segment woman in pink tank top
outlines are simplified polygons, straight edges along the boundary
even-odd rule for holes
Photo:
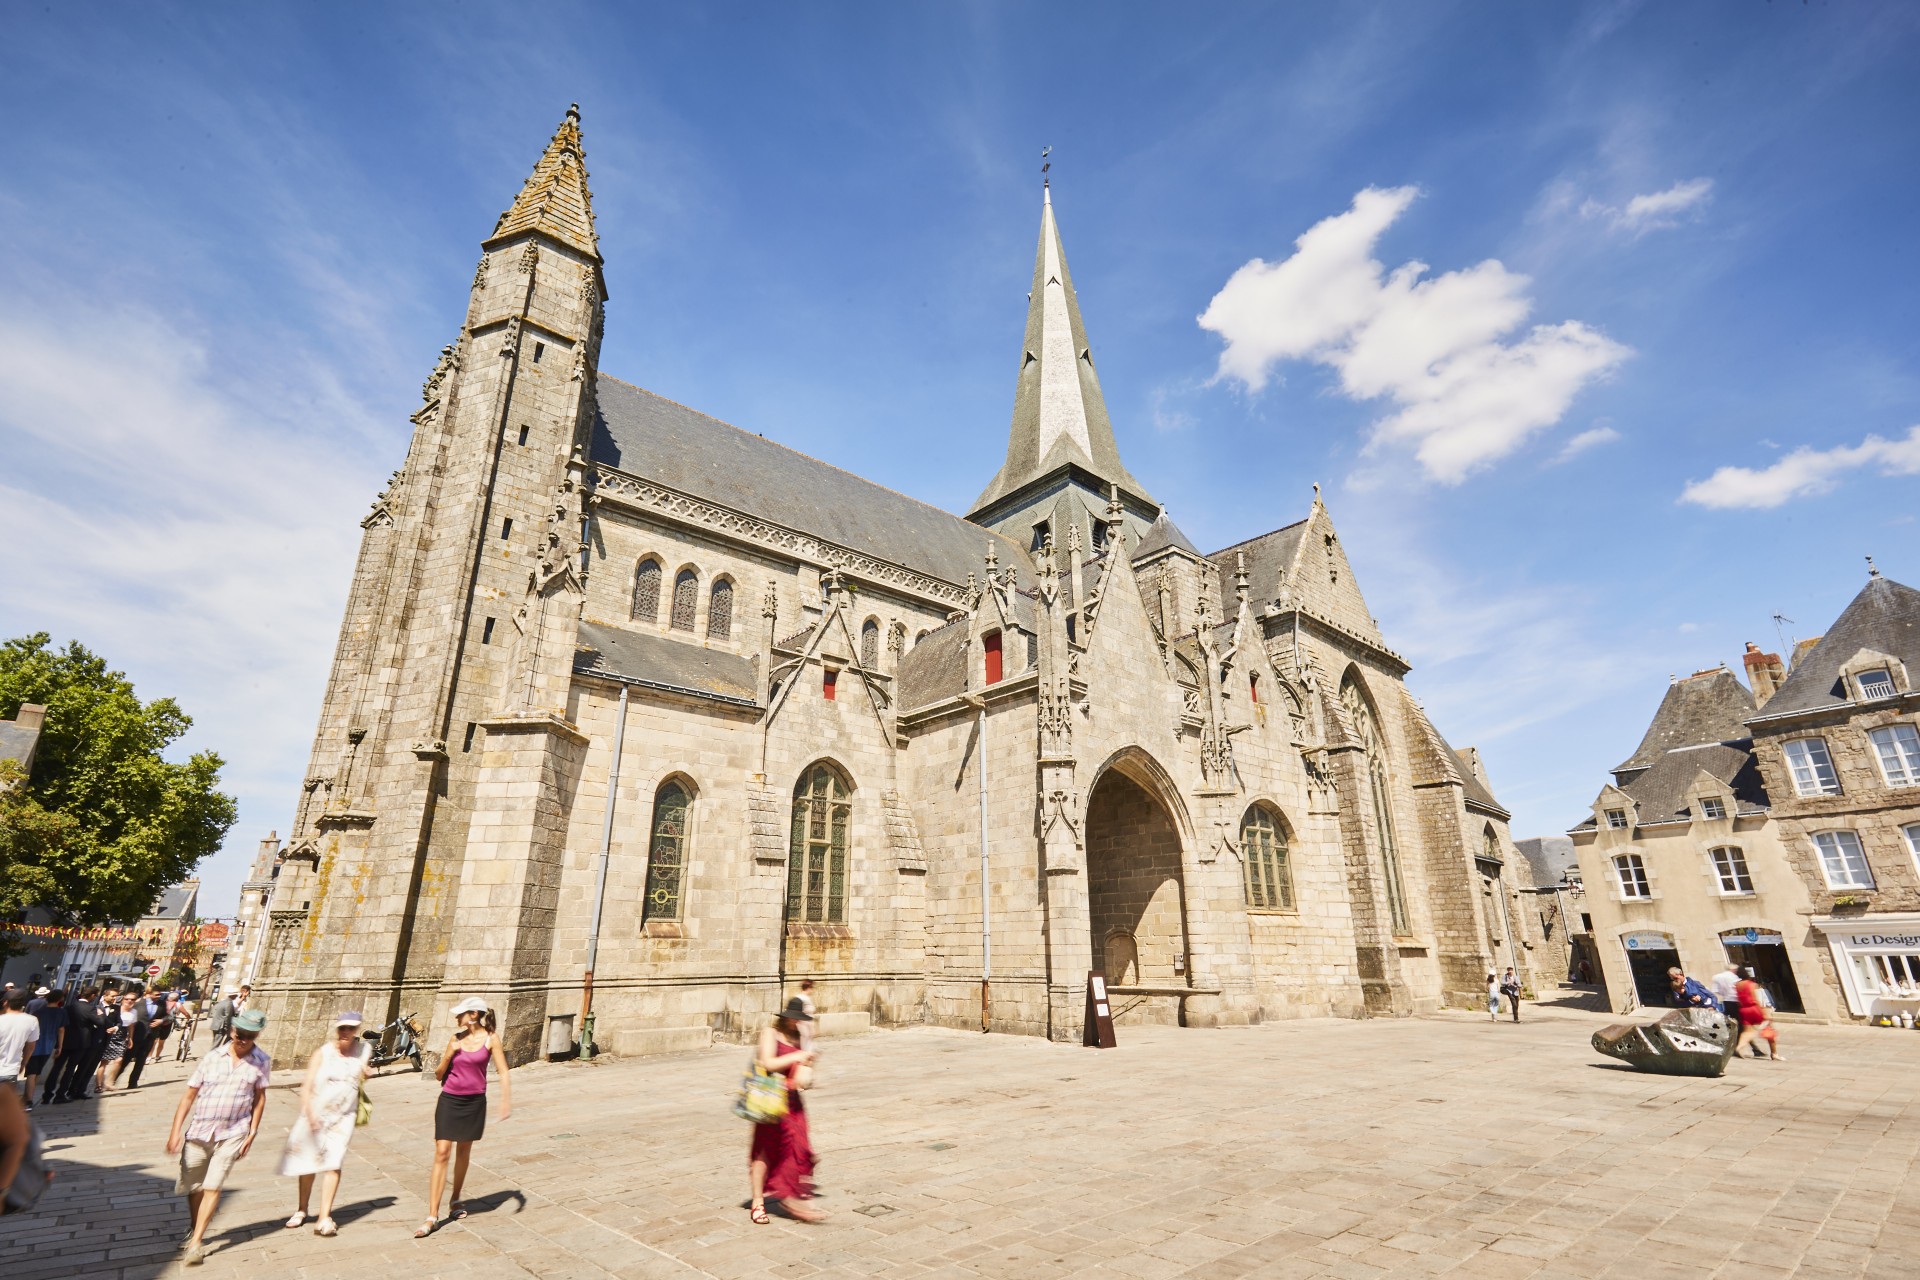
[[[430,1180],[429,1217],[414,1233],[415,1239],[431,1235],[440,1224],[439,1211],[450,1159],[452,1164],[450,1219],[461,1219],[468,1213],[461,1197],[473,1143],[483,1138],[486,1119],[487,1072],[490,1065],[497,1071],[502,1088],[502,1102],[499,1117],[503,1122],[511,1117],[511,1094],[509,1068],[495,1030],[495,1017],[483,999],[469,998],[452,1009],[459,1027],[442,1053],[436,1072],[443,1088],[436,1108],[435,1153]]]

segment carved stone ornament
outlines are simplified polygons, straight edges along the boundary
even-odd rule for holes
[[[423,402],[431,403],[438,398],[441,388],[448,376],[460,367],[459,353],[456,345],[443,346],[438,362],[422,387]]]
[[[520,316],[510,318],[504,331],[500,354],[501,358],[511,359],[517,355],[520,343],[522,323]]]
[[[519,269],[522,274],[532,274],[536,269],[540,255],[539,249],[534,242],[530,241],[525,245],[519,260]]]
[[[1063,824],[1071,836],[1075,850],[1083,849],[1082,832],[1074,817],[1078,807],[1078,797],[1076,792],[1066,789],[1053,789],[1046,792],[1039,803],[1039,815],[1040,837],[1043,844],[1055,826]]]

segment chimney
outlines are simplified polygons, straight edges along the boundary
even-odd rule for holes
[[[1816,636],[1806,639],[1797,641],[1793,648],[1789,662],[1789,670],[1796,669],[1801,662],[1822,640],[1823,636]]]
[[[1747,642],[1743,660],[1749,685],[1752,691],[1757,709],[1762,708],[1785,682],[1787,672],[1778,654],[1762,652],[1754,642]]]
[[[19,707],[13,723],[24,729],[39,729],[43,727],[46,710],[45,706],[40,704],[24,704]]]

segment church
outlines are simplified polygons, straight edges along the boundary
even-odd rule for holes
[[[1476,752],[1451,748],[1403,683],[1409,666],[1377,628],[1318,487],[1299,520],[1210,553],[1198,550],[1122,460],[1050,196],[1045,190],[1005,458],[964,518],[927,505],[609,375],[598,367],[606,291],[576,107],[482,245],[465,318],[425,383],[407,457],[369,512],[291,838],[282,857],[257,984],[283,1054],[322,1039],[337,1009],[363,1008],[371,1026],[414,1011],[437,1045],[460,998],[488,999],[516,1063],[579,1043],[636,1054],[749,1034],[806,978],[829,1026],[934,1024],[1080,1041],[1090,973],[1101,973],[1117,1020],[1210,1028],[1305,1016],[1388,1016],[1484,1004],[1487,973],[1513,965],[1526,982],[1540,926],[1522,907],[1525,870]]]

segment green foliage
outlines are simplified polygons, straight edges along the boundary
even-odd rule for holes
[[[0,919],[29,906],[44,907],[65,925],[92,925],[134,920],[146,912],[157,895],[217,849],[238,815],[233,799],[217,790],[222,760],[212,752],[199,752],[179,764],[162,758],[164,752],[193,722],[170,698],[142,703],[126,677],[75,641],[56,651],[45,632],[0,643],[0,719],[15,717],[23,702],[46,705],[46,719],[30,775],[19,785],[0,784]]]

